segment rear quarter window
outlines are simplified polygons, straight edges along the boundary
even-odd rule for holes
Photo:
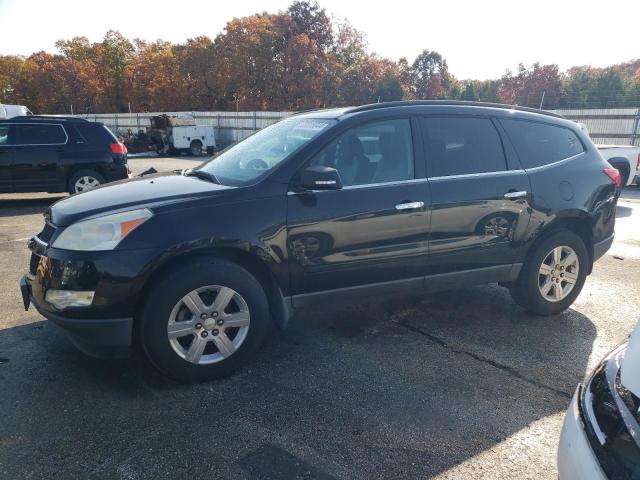
[[[546,165],[577,155],[585,151],[582,143],[574,132],[568,128],[543,123],[533,122],[525,120],[499,119],[505,129],[518,154],[525,169],[529,169]]]
[[[115,136],[105,125],[97,123],[76,123],[74,125],[77,131],[83,139],[84,138],[89,144],[99,144],[106,145],[116,143],[117,139]]]

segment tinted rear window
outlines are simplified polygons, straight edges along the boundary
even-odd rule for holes
[[[533,168],[556,162],[579,154],[584,152],[584,147],[574,132],[567,128],[553,125],[521,120],[501,119],[500,121],[504,127],[520,158],[524,168]]]
[[[427,154],[428,176],[433,177],[495,172],[506,170],[506,160],[500,137],[491,120],[485,118],[463,117],[428,117],[423,119],[422,125]]]
[[[107,127],[101,124],[95,123],[76,123],[74,125],[81,136],[90,144],[107,144],[116,143],[117,139]]]
[[[62,144],[66,143],[67,137],[61,125],[45,124],[17,124],[15,128],[17,136],[17,143],[20,145],[39,145]]]

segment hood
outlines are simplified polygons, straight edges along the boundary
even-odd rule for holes
[[[157,206],[194,199],[221,195],[226,191],[233,190],[233,188],[209,182],[192,176],[187,177],[175,172],[170,172],[141,177],[108,184],[90,191],[70,196],[53,204],[45,213],[45,217],[57,226],[67,226],[83,218],[118,210]]]
[[[621,363],[621,383],[636,396],[640,398],[640,322],[639,322],[630,338],[625,355]]]

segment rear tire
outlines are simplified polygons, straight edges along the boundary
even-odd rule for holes
[[[139,330],[142,347],[152,364],[169,377],[182,382],[200,382],[228,376],[237,370],[256,353],[268,333],[270,322],[270,316],[267,298],[261,285],[248,271],[229,261],[213,258],[204,258],[172,270],[154,285],[144,303],[139,320]],[[229,326],[234,322],[246,322],[238,327]],[[222,302],[223,308],[216,308],[216,302]],[[199,353],[194,353],[200,345],[204,345]]]
[[[561,312],[570,306],[582,290],[588,271],[589,256],[583,240],[576,234],[567,230],[560,230],[550,235],[536,246],[530,253],[517,280],[511,285],[510,290],[512,297],[520,306],[533,313],[540,315],[551,315]],[[559,255],[554,257],[554,251]]]
[[[619,169],[620,174],[621,178],[621,186],[620,188],[621,190],[625,188],[629,179],[629,172],[625,169]]]
[[[72,174],[67,185],[69,194],[79,193],[93,189],[105,183],[105,178],[99,173],[93,170],[85,169],[87,170],[80,170]]]
[[[192,141],[190,145],[190,147],[189,151],[191,156],[201,156],[202,154],[202,143],[198,141]]]

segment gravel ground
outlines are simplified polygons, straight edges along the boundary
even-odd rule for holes
[[[43,209],[60,195],[0,195],[0,316],[0,478],[39,479],[43,478],[142,479],[178,478],[335,479],[414,478],[463,479],[556,479],[555,454],[564,412],[577,385],[606,352],[624,340],[638,319],[640,272],[640,189],[626,189],[619,203],[616,240],[611,250],[597,263],[573,309],[548,319],[528,315],[514,304],[505,289],[492,285],[402,300],[364,303],[347,307],[314,308],[299,312],[285,332],[274,334],[251,365],[229,379],[193,386],[180,385],[164,380],[139,357],[120,362],[107,362],[85,357],[33,310],[23,312],[17,282],[27,268],[29,257],[24,240],[41,229]],[[180,159],[132,158],[133,171],[139,172],[151,166],[163,171],[194,166],[199,160]]]

